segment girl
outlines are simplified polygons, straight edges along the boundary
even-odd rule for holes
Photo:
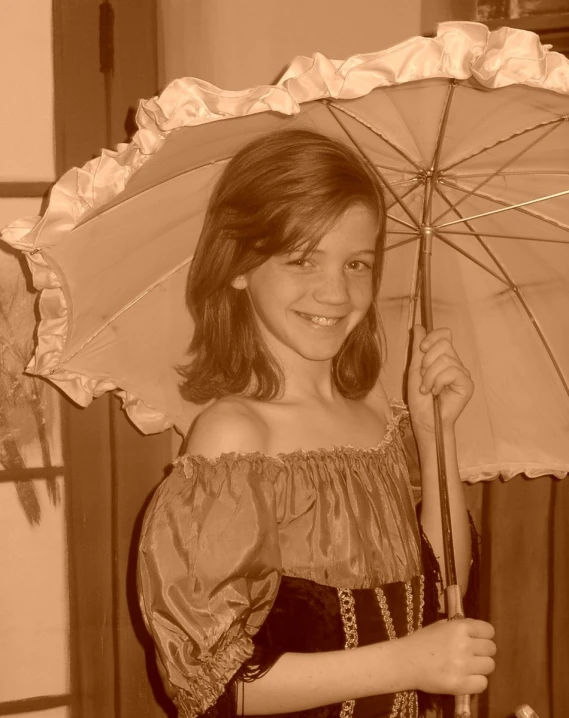
[[[213,194],[188,281],[188,304],[196,325],[188,365],[182,368],[184,397],[197,403],[215,400],[198,416],[172,474],[161,484],[148,510],[141,539],[139,572],[142,612],[156,645],[160,671],[181,716],[294,713],[305,716],[419,716],[417,692],[468,694],[483,691],[494,666],[493,628],[487,623],[470,619],[429,623],[428,609],[436,600],[436,586],[428,570],[431,547],[442,557],[432,394],[440,395],[459,583],[466,588],[471,558],[469,525],[456,460],[453,426],[472,394],[473,382],[454,350],[448,329],[426,332],[416,325],[407,391],[409,409],[386,398],[378,378],[382,356],[376,304],[382,264],[386,214],[380,184],[366,161],[342,143],[307,130],[289,130],[264,137],[246,146],[229,162]],[[413,505],[422,488],[419,526]],[[421,487],[410,479],[420,460]]]

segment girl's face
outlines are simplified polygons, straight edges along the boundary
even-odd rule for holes
[[[347,336],[364,317],[373,301],[372,270],[375,261],[378,224],[375,215],[362,204],[350,207],[328,233],[324,236],[310,255],[304,258],[302,250],[286,255],[273,255],[262,265],[233,282],[234,287],[247,290],[258,325],[273,352],[284,362],[296,355],[312,361],[331,360],[338,352]]]

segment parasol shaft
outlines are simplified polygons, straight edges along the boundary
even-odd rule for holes
[[[441,513],[442,533],[447,584],[452,585],[457,583],[452,529],[448,491],[446,465],[440,405],[438,396],[433,396],[436,450],[439,480],[439,489]],[[430,227],[425,227],[422,232],[421,245],[421,306],[422,322],[427,332],[433,331],[432,293],[431,288],[431,262],[433,233]]]
[[[446,587],[445,592],[447,609],[449,620],[464,618],[464,613],[462,595],[460,586],[455,583]],[[455,711],[454,718],[471,718],[470,705],[470,695],[463,695],[461,696],[455,696]]]
[[[439,397],[433,396],[436,449],[438,472],[443,547],[447,584],[445,589],[447,613],[449,620],[464,618],[461,589],[457,582],[457,578],[447,477],[443,430],[440,408]],[[421,263],[421,307],[422,323],[428,333],[433,330],[432,294],[431,289],[431,265],[433,230],[428,226],[423,226],[421,234],[421,245],[420,249]],[[455,718],[470,718],[470,695],[455,696]]]

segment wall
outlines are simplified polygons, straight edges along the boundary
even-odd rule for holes
[[[199,77],[225,89],[239,89],[258,84],[274,82],[294,56],[301,54],[309,55],[320,52],[332,58],[343,58],[356,53],[372,52],[392,45],[421,32],[421,0],[407,0],[398,3],[396,12],[392,0],[352,0],[349,4],[335,0],[291,0],[278,4],[273,0],[242,0],[238,3],[228,0],[214,0],[187,2],[183,0],[159,0],[159,39],[160,77],[163,83],[179,76],[189,75]]]
[[[0,333],[0,406],[0,545],[0,573],[3,589],[0,594],[0,714],[5,715],[67,701],[69,689],[68,642],[69,626],[63,480],[52,472],[49,483],[40,478],[48,455],[51,466],[61,465],[57,403],[54,391],[44,395],[43,414],[49,424],[43,436],[48,441],[41,451],[40,430],[33,426],[28,395],[6,396],[7,389],[21,390],[24,385],[10,380],[7,373],[17,360],[13,331],[25,342],[31,341],[33,326],[32,295],[27,291],[21,270],[13,256],[0,248],[0,309],[4,311]],[[0,114],[0,228],[19,217],[39,214],[42,198],[38,195],[38,183],[51,183],[55,178],[53,126],[52,8],[50,0],[3,0],[0,4],[0,26],[3,31],[0,46],[0,82],[3,110]],[[34,718],[65,718],[69,708],[61,706],[34,712]],[[21,481],[30,466],[35,477],[33,481]],[[51,700],[26,702],[41,696],[57,696]],[[25,391],[34,390],[31,382],[25,385]]]
[[[421,4],[421,33],[427,35],[435,34],[437,23],[453,20],[470,21],[476,21],[476,0],[424,0]]]

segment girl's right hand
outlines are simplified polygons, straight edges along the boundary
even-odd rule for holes
[[[423,628],[404,638],[398,639],[399,648],[405,651],[403,661],[410,673],[409,679],[414,688],[425,692],[439,694],[470,695],[483,692],[488,684],[487,676],[493,672],[495,665],[493,657],[496,653],[496,646],[493,639],[495,632],[493,626],[486,622],[472,619],[454,619],[450,621],[443,620]]]

